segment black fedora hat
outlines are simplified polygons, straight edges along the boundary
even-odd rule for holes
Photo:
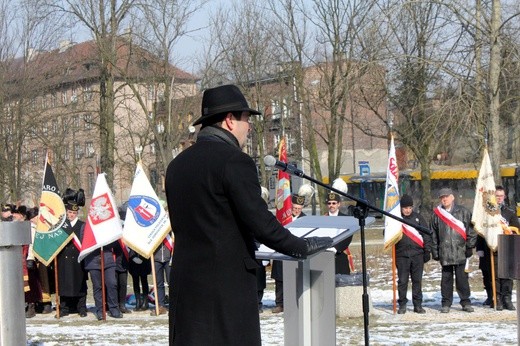
[[[205,90],[202,101],[201,112],[201,117],[194,122],[193,125],[197,125],[213,118],[214,116],[236,111],[240,112],[247,111],[254,115],[262,114],[258,111],[250,108],[244,96],[238,87],[234,85],[224,85]]]

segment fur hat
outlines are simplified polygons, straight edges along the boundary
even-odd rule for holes
[[[250,108],[244,96],[238,87],[234,85],[224,85],[208,89],[204,92],[202,101],[201,112],[201,117],[194,122],[193,125],[197,125],[203,123],[210,123],[217,120],[216,116],[236,111],[239,112],[248,111],[252,115],[258,115],[262,113],[251,108]]]
[[[414,203],[413,202],[413,198],[410,196],[406,194],[405,194],[401,197],[400,204],[401,208],[412,207]]]

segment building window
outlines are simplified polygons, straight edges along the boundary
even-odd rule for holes
[[[82,155],[82,148],[80,144],[81,143],[74,143],[74,155],[75,159],[81,159]]]
[[[74,115],[72,118],[72,127],[75,129],[79,129],[80,125],[80,119],[78,115]]]
[[[63,158],[66,162],[67,161],[70,159],[70,154],[69,147],[66,143],[64,150]]]
[[[89,172],[87,173],[88,179],[88,191],[90,194],[91,195],[93,194],[95,185],[95,180],[96,178],[94,172]]]
[[[89,141],[88,140],[85,144],[85,149],[86,157],[90,158],[94,156],[94,147],[93,142]]]
[[[92,129],[92,114],[90,113],[86,113],[84,116],[84,120],[85,124],[84,126],[85,130],[89,130]]]
[[[51,99],[50,103],[51,107],[57,107],[57,97],[56,93],[52,93],[51,95]]]
[[[53,119],[52,121],[51,128],[52,126],[52,131],[53,135],[58,135],[59,132],[58,119]]]
[[[68,104],[67,91],[63,91],[61,96],[62,98],[62,103],[63,105],[67,105]]]
[[[150,85],[147,88],[147,96],[149,100],[154,100],[155,96],[155,90],[154,86]]]
[[[32,159],[32,164],[37,164],[38,162],[38,151],[36,150],[32,150],[32,155],[31,153]]]
[[[47,123],[43,123],[42,128],[42,134],[45,138],[48,134],[48,127]]]
[[[43,109],[47,109],[48,107],[48,102],[47,95],[45,95],[41,97],[41,108]]]
[[[90,86],[84,86],[83,91],[83,98],[84,102],[91,101],[93,98],[92,87]]]

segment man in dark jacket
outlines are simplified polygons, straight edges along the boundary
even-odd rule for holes
[[[414,312],[422,314],[426,312],[422,306],[422,280],[424,264],[430,260],[431,236],[424,233],[420,233],[413,227],[403,224],[403,234],[401,239],[395,246],[396,263],[398,275],[398,292],[399,296],[398,301],[399,307],[398,314],[402,314],[406,313],[407,295],[408,282],[410,277],[412,282],[412,300],[414,307]],[[426,228],[428,227],[423,217],[418,213],[413,211],[413,200],[411,196],[404,194],[400,201],[401,212],[403,219],[407,220],[414,224],[422,226]]]
[[[455,272],[455,283],[457,292],[458,292],[463,311],[470,312],[474,311],[470,299],[470,289],[468,275],[465,271],[466,259],[472,256],[473,248],[475,247],[477,235],[473,228],[471,221],[471,212],[462,206],[454,203],[454,198],[453,191],[449,188],[442,188],[439,192],[440,205],[434,209],[430,227],[433,231],[432,238],[432,253],[433,259],[439,261],[442,267],[441,286],[442,303],[441,313],[448,313],[453,301],[453,276]]]
[[[77,202],[72,200],[66,202],[66,210],[67,218],[63,227],[71,230],[74,235],[73,240],[67,243],[57,256],[58,270],[58,284],[60,300],[60,308],[59,317],[67,316],[70,313],[77,312],[82,318],[87,316],[86,298],[87,292],[87,274],[82,260],[79,264],[78,259],[81,247],[81,241],[85,223],[78,219],[79,206]]]
[[[487,294],[487,298],[483,305],[488,305],[492,308],[495,307],[493,300],[491,262],[491,252],[485,239],[479,235],[477,239],[476,248],[479,259],[479,267],[482,271],[483,283]],[[516,310],[511,299],[512,298],[513,280],[498,278],[498,251],[493,251],[494,261],[495,280],[496,300],[496,310],[500,311],[505,308],[508,310]],[[520,223],[514,211],[508,208],[504,202],[506,194],[505,189],[501,186],[496,186],[495,191],[495,195],[497,202],[500,206],[501,214],[501,222],[506,227],[512,226],[520,229]]]
[[[103,319],[103,302],[102,281],[103,283],[101,267],[103,263],[104,275],[104,282],[106,290],[106,303],[108,306],[108,316],[115,318],[122,318],[123,316],[119,307],[118,292],[116,276],[116,271],[115,250],[119,245],[117,241],[103,247],[103,262],[101,255],[101,249],[96,249],[85,257],[85,269],[89,272],[92,283],[93,293],[96,311],[95,310],[95,315],[98,321]]]
[[[352,241],[353,236],[351,236],[340,242],[334,246],[336,250],[335,261],[335,274],[341,274],[350,275],[352,263],[352,256],[349,248],[348,247]],[[341,201],[341,196],[333,192],[329,192],[326,199],[328,211],[324,216],[348,216],[340,211]]]
[[[249,116],[261,113],[250,108],[240,90],[235,85],[224,85],[204,91],[202,102],[202,116],[193,125],[203,124],[196,143],[179,154],[168,166],[165,183],[166,193],[175,244],[170,281],[169,329],[170,345],[261,345],[255,271],[259,265],[255,258],[255,239],[277,251],[298,258],[304,258],[309,254],[330,246],[332,238],[298,238],[282,227],[270,211],[262,198],[255,162],[241,150],[245,146],[250,129]]]

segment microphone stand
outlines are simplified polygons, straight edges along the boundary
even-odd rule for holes
[[[414,224],[409,221],[394,215],[386,211],[372,205],[368,201],[358,198],[327,185],[305,174],[300,170],[293,166],[288,164],[284,167],[274,165],[280,170],[284,171],[312,182],[327,189],[356,202],[353,212],[353,216],[358,219],[360,228],[361,244],[362,266],[362,278],[363,290],[362,299],[364,326],[364,337],[365,345],[369,345],[369,332],[368,328],[369,322],[369,302],[367,288],[368,284],[366,262],[365,235],[365,228],[366,218],[368,215],[368,210],[371,209],[384,215],[392,218],[415,228],[422,233],[431,234],[431,231],[427,228]]]

